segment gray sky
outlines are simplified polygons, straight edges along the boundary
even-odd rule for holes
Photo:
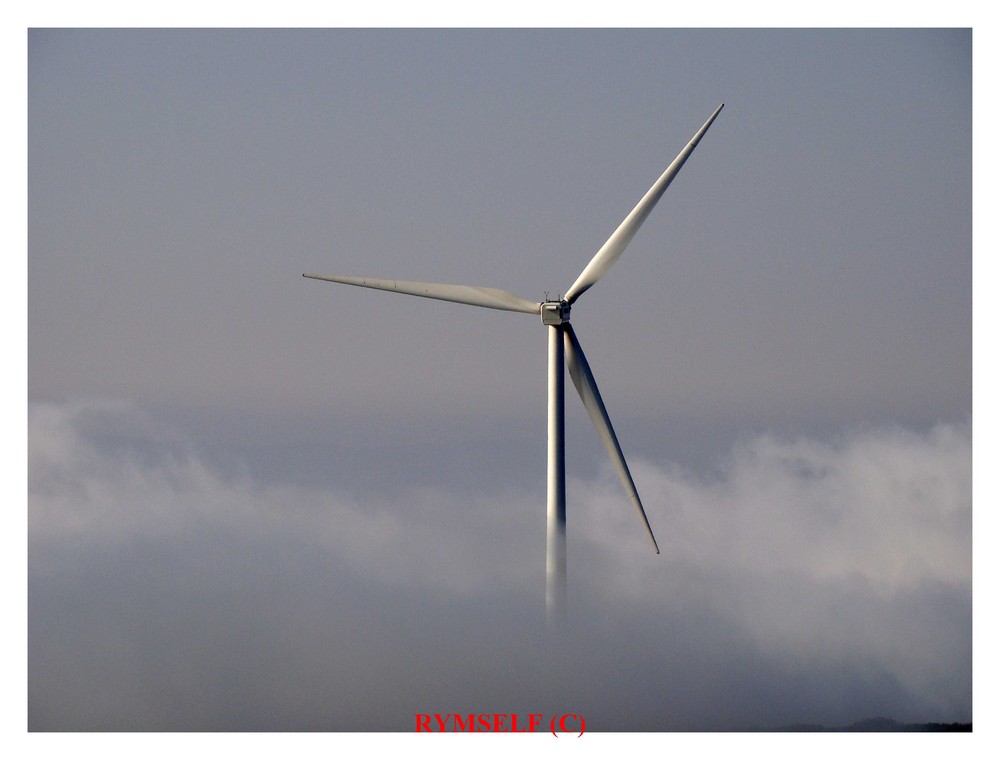
[[[584,711],[594,730],[729,729],[811,723],[837,725],[881,715],[903,721],[971,721],[971,318],[972,263],[971,34],[966,31],[85,31],[33,31],[29,37],[29,726],[38,729],[246,729],[411,730],[414,712]],[[727,106],[613,271],[579,300],[572,314],[664,553],[654,557],[580,405],[568,396],[570,634],[556,652],[543,639],[545,335],[536,318],[302,280],[302,271],[496,286],[536,300],[562,292],[714,108]]]

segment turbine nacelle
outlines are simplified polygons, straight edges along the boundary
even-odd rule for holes
[[[559,301],[549,301],[540,303],[540,314],[542,324],[550,326],[560,325],[569,322],[571,306],[569,302],[563,300]]]

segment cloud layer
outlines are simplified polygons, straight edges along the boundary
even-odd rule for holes
[[[542,621],[544,527],[536,493],[510,488],[468,496],[434,489],[373,489],[364,497],[334,488],[266,482],[248,472],[221,471],[199,455],[197,443],[164,429],[133,404],[104,402],[29,407],[29,720],[32,729],[230,729],[411,730],[414,712],[584,712],[593,730],[738,729],[808,723],[843,724],[881,714],[902,721],[971,721],[971,434],[966,426],[861,431],[830,440],[755,438],[736,446],[711,477],[691,475],[674,464],[636,461],[633,469],[663,553],[655,557],[610,469],[570,483],[570,622],[559,643],[547,638]]]

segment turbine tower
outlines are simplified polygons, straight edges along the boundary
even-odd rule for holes
[[[594,256],[561,300],[534,302],[499,289],[472,286],[326,275],[304,274],[303,277],[495,309],[539,315],[548,332],[548,402],[546,589],[546,610],[550,623],[562,616],[565,608],[566,584],[566,499],[565,478],[564,363],[583,403],[606,448],[657,554],[659,550],[633,480],[591,370],[578,339],[570,323],[571,308],[582,294],[598,282],[617,260],[723,108],[722,103],[714,112]]]

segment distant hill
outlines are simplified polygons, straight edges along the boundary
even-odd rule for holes
[[[820,724],[798,724],[770,730],[782,732],[972,732],[972,723],[920,723],[904,724],[888,718],[877,717],[853,723],[847,726],[835,727],[827,727]]]

